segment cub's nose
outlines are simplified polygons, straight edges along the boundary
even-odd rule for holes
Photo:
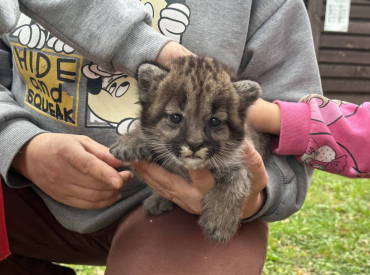
[[[193,153],[197,152],[198,151],[203,147],[204,143],[205,142],[200,142],[196,143],[188,142],[189,149],[193,151]]]

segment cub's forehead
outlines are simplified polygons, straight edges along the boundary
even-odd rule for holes
[[[165,79],[165,86],[172,89],[174,93],[185,93],[189,96],[194,95],[200,96],[202,94],[206,94],[214,98],[221,97],[235,90],[234,89],[230,77],[226,71],[220,71],[216,72],[204,69],[205,70],[186,70],[186,68],[178,68],[182,70],[171,69]]]
[[[204,57],[196,57],[190,56],[176,59],[167,65],[168,73],[161,85],[163,98],[172,98],[168,101],[174,102],[183,109],[186,106],[202,106],[202,109],[213,110],[218,109],[222,106],[233,104],[233,100],[235,91],[232,81],[235,77],[232,71],[222,64],[212,58]]]
[[[196,78],[206,80],[207,77],[212,76],[215,78],[219,77],[234,78],[236,77],[234,70],[230,69],[229,67],[214,59],[209,57],[184,56],[173,60],[167,64],[169,69],[170,73],[179,74],[189,76],[195,76]]]
[[[196,117],[203,119],[214,115],[222,119],[226,119],[228,117],[229,109],[238,109],[233,103],[234,102],[233,97],[224,93],[216,93],[218,92],[210,93],[200,93],[192,92],[180,91],[174,95],[168,102],[165,108],[167,113],[179,113],[183,114],[187,116]]]

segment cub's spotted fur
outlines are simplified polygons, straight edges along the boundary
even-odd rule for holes
[[[261,96],[261,88],[256,82],[245,80],[238,80],[234,72],[216,60],[206,57],[196,57],[190,56],[176,59],[163,66],[149,63],[142,64],[138,70],[138,82],[140,103],[142,107],[140,125],[129,133],[123,136],[110,149],[111,153],[117,158],[125,162],[140,160],[159,163],[171,172],[179,174],[191,183],[187,170],[207,167],[212,173],[216,180],[216,186],[202,198],[202,214],[199,219],[199,223],[205,234],[215,241],[227,241],[237,232],[242,214],[241,209],[243,202],[249,195],[251,183],[250,175],[242,161],[244,138],[249,139],[262,156],[266,156],[267,138],[246,125],[246,115],[248,108]],[[154,192],[152,196],[145,201],[144,206],[146,213],[155,215],[171,209],[174,203]]]

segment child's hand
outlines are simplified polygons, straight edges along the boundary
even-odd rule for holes
[[[279,135],[280,133],[281,114],[280,107],[276,104],[268,102],[260,98],[251,106],[248,112],[247,118],[247,122],[260,131],[272,134]]]

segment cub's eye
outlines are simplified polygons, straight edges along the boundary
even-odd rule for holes
[[[209,121],[209,125],[212,127],[217,127],[221,125],[222,123],[222,121],[216,118],[211,118]]]
[[[182,116],[178,114],[173,114],[171,115],[170,116],[171,123],[172,122],[176,124],[180,123],[182,120]]]

